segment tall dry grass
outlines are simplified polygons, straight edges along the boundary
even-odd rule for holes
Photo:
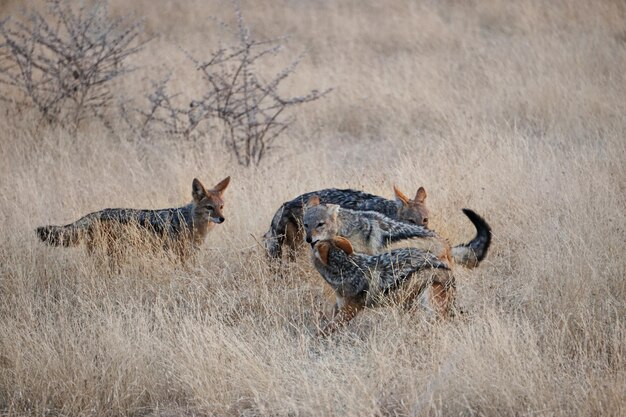
[[[488,415],[624,415],[626,411],[626,209],[626,8],[622,2],[538,1],[507,2],[494,0],[479,2],[254,1],[241,4],[252,29],[265,37],[291,32],[288,52],[310,51],[287,92],[297,94],[312,88],[335,87],[334,94],[305,108],[275,154],[259,169],[238,168],[216,141],[195,147],[161,138],[135,143],[124,130],[115,135],[97,125],[87,127],[76,137],[39,125],[34,114],[13,115],[7,107],[0,123],[0,403],[4,415]],[[494,243],[486,260],[476,271],[457,270],[459,302],[467,318],[437,323],[393,307],[367,311],[330,339],[314,338],[319,312],[329,307],[321,279],[311,266],[306,252],[279,277],[270,271],[254,238],[263,234],[280,202],[303,192],[328,186],[349,186],[388,196],[394,182],[411,193],[421,184],[428,190],[432,226],[456,243],[472,238],[472,227],[459,210],[467,206],[482,214],[494,228]],[[193,176],[213,184],[227,175],[233,178],[226,195],[227,220],[208,237],[195,262],[183,267],[156,253],[129,249],[128,259],[119,271],[81,249],[48,248],[37,241],[32,229],[43,224],[64,224],[90,211],[115,206],[153,208],[179,205],[189,200]],[[156,76],[165,66],[174,67],[179,91],[191,91],[198,82],[176,44],[200,54],[217,41],[211,16],[233,20],[231,5],[194,0],[181,3],[161,1],[113,2],[115,12],[145,14],[147,30],[157,35],[140,59],[143,68],[119,86],[119,91],[137,97],[147,88],[145,75]]]

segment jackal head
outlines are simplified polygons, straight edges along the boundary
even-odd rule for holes
[[[397,186],[394,185],[394,191],[398,205],[398,218],[399,220],[428,228],[428,220],[429,212],[425,204],[425,200],[427,196],[425,189],[421,187],[418,189],[414,199],[410,199],[399,190]]]
[[[225,190],[228,186],[230,181],[230,176],[224,179],[211,189],[207,190],[197,178],[194,178],[192,185],[192,194],[195,205],[195,215],[201,218],[201,219],[216,223],[223,223],[225,220],[224,216],[222,212],[224,205],[222,197]]]
[[[303,219],[303,223],[306,234],[306,242],[310,244],[313,248],[318,241],[329,240],[337,236],[339,227],[337,220],[339,205],[331,204],[320,204],[320,200],[318,196],[312,196],[306,204]]]

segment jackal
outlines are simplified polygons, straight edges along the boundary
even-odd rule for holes
[[[356,252],[371,254],[377,253],[392,243],[405,239],[431,237],[437,237],[436,233],[424,227],[391,219],[378,212],[372,211],[357,211],[343,208],[335,204],[321,204],[318,196],[312,196],[305,206],[303,220],[304,231],[306,235],[306,242],[310,244],[319,240],[329,240],[336,236],[342,236],[349,239]]]
[[[350,189],[326,189],[303,194],[283,204],[274,215],[269,229],[264,236],[264,241],[267,254],[271,258],[280,258],[282,254],[282,247],[286,244],[292,251],[301,245],[303,238],[302,220],[304,207],[307,201],[313,196],[318,196],[322,204],[336,204],[343,208],[358,211],[370,211],[377,212],[392,219],[428,228],[428,217],[429,213],[425,203],[427,195],[424,187],[419,187],[414,199],[410,199],[394,185],[394,193],[397,200],[389,200],[382,197]]]
[[[63,226],[55,226],[51,225],[38,227],[36,233],[42,241],[53,246],[75,246],[82,242],[86,243],[87,247],[90,252],[98,245],[100,239],[104,237],[105,243],[109,244],[121,237],[125,230],[133,226],[161,240],[164,247],[173,249],[181,252],[187,249],[196,247],[203,243],[208,232],[217,224],[223,223],[225,219],[222,212],[224,204],[223,194],[230,182],[230,177],[227,177],[211,189],[207,190],[196,177],[192,183],[192,202],[182,207],[153,210],[142,209],[110,208],[88,214],[73,223]]]
[[[392,300],[406,306],[410,306],[415,298],[423,294],[425,290],[430,289],[430,297],[435,310],[443,317],[449,316],[454,301],[455,283],[449,264],[441,260],[434,254],[414,248],[402,248],[375,255],[368,255],[354,252],[350,240],[337,236],[331,239],[313,242],[313,262],[318,271],[335,292],[336,300],[332,321],[323,329],[323,333],[328,334],[350,320],[363,308],[381,305],[386,300]]]
[[[328,240],[338,236],[348,238],[357,252],[372,254],[380,252],[390,245],[401,240],[412,239],[405,244],[411,246],[416,246],[437,254],[441,259],[471,268],[476,267],[485,257],[489,248],[491,240],[491,230],[488,224],[478,214],[468,209],[462,209],[475,226],[477,232],[475,237],[468,243],[451,248],[449,242],[432,231],[419,226],[403,223],[389,218],[376,212],[358,211],[349,210],[334,204],[321,204],[318,196],[312,196],[306,204],[303,219],[307,243],[314,245],[316,241]],[[431,238],[417,241],[411,238]]]

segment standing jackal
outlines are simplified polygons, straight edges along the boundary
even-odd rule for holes
[[[106,209],[88,214],[73,223],[63,226],[44,226],[36,228],[36,233],[43,242],[55,246],[75,246],[82,242],[86,243],[88,250],[92,251],[100,238],[104,237],[107,244],[121,237],[125,229],[134,226],[139,230],[145,230],[151,235],[162,240],[164,246],[181,251],[181,257],[184,249],[196,247],[203,243],[208,232],[217,224],[223,223],[225,219],[222,212],[224,203],[222,198],[231,178],[227,177],[211,189],[207,190],[197,178],[192,181],[192,202],[182,207],[153,210],[118,208],[114,209]]]
[[[318,196],[312,196],[306,204],[303,219],[307,243],[314,245],[317,241],[330,240],[337,236],[342,236],[349,239],[356,251],[371,254],[377,253],[394,243],[404,240],[416,238],[431,238],[419,241],[412,240],[407,243],[437,253],[441,258],[471,268],[476,267],[485,257],[489,248],[491,240],[491,230],[488,224],[478,214],[468,209],[462,209],[476,228],[476,236],[468,243],[451,247],[447,240],[443,239],[433,231],[417,226],[397,221],[375,212],[357,211],[346,209],[334,204],[321,204]]]
[[[368,255],[354,252],[350,241],[339,235],[331,239],[313,242],[313,262],[318,271],[335,292],[336,300],[332,321],[323,329],[323,333],[328,334],[350,320],[362,309],[379,305],[388,299],[410,306],[415,299],[430,288],[431,303],[442,318],[450,314],[454,299],[455,283],[449,265],[433,254],[416,248],[402,248],[375,255]]]
[[[437,237],[436,233],[424,227],[391,219],[378,212],[372,211],[357,211],[343,208],[335,204],[321,204],[318,196],[312,196],[305,205],[303,223],[307,243],[312,244],[320,240],[328,240],[338,236],[349,239],[356,252],[371,254],[379,252],[390,244],[406,239],[414,238]]]
[[[397,200],[391,200],[378,196],[350,189],[326,189],[303,194],[283,204],[274,215],[269,229],[264,236],[265,249],[270,258],[280,258],[282,254],[282,248],[285,244],[294,251],[301,243],[303,239],[302,221],[305,203],[312,197],[317,196],[323,204],[335,204],[343,208],[358,211],[373,211],[395,220],[427,228],[429,212],[425,205],[426,193],[424,187],[419,188],[414,199],[410,199],[394,185],[394,193]]]

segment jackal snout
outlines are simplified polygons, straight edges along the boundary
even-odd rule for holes
[[[305,231],[305,239],[313,248],[317,242],[323,240],[327,240],[337,235],[337,213],[340,206],[332,204],[320,204],[320,200],[318,196],[312,196],[306,204],[303,219],[303,224]]]
[[[306,232],[306,236],[305,239],[307,243],[311,245],[312,249],[314,247],[317,242],[324,239],[320,237],[318,233],[316,233],[317,231],[317,227],[310,230],[307,228]],[[322,226],[324,225],[320,226],[318,227],[324,227]]]

